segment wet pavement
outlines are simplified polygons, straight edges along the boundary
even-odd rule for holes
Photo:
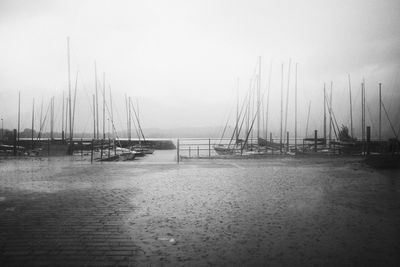
[[[192,160],[175,164],[173,152],[156,151],[157,155],[131,162],[91,163],[78,157],[73,160],[67,158],[0,160],[0,266],[267,266],[366,266],[398,266],[400,262],[400,171],[379,171],[366,167],[356,159],[308,159]]]

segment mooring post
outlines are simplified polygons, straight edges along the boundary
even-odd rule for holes
[[[177,162],[178,164],[180,160],[179,149],[180,149],[179,146],[179,139],[177,139]]]
[[[272,136],[272,132],[270,132],[270,136],[271,148],[271,153],[274,154],[274,150],[272,146],[273,139]]]
[[[91,144],[91,164],[93,161],[94,147],[94,139],[92,139]]]
[[[191,147],[189,145],[189,159],[191,156]]]
[[[111,150],[110,152],[111,146],[111,141],[109,137],[108,142],[108,158],[110,158],[110,156]]]
[[[317,152],[317,132],[319,131],[315,130],[314,133],[314,144],[315,146],[314,151]]]
[[[101,145],[100,143],[101,147],[100,152],[101,152],[100,159],[104,158],[103,157],[103,139],[101,139]]]
[[[13,131],[13,151],[15,157],[17,154],[17,131],[15,128]]]
[[[197,146],[197,156],[199,159],[199,146]]]
[[[287,152],[289,152],[289,133],[287,130]]]
[[[48,156],[50,156],[50,139],[48,139]]]
[[[81,145],[80,143],[81,151],[81,157],[83,157],[83,138],[81,138]]]
[[[209,152],[209,159],[211,156],[211,141],[209,138],[209,144],[208,148]]]
[[[366,129],[367,145],[366,143],[367,155],[371,154],[370,153],[370,126],[367,126]]]

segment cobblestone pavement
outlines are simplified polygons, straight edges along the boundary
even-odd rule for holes
[[[180,164],[136,161],[132,162],[90,164],[86,161],[56,158],[50,159],[29,159],[0,161],[0,266],[262,266],[327,265],[334,266],[353,265],[395,266],[400,263],[400,199],[399,172],[380,172],[364,167],[358,163],[339,159],[330,164],[324,160],[295,160],[291,159],[191,161]]]

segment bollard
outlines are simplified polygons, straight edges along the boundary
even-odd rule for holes
[[[314,133],[314,144],[315,146],[314,151],[317,152],[317,130],[315,130]]]

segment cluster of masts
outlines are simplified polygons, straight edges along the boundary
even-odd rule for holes
[[[289,60],[287,76],[287,85],[284,80],[284,64],[282,63],[281,70],[280,93],[280,128],[279,143],[274,143],[272,139],[272,133],[270,133],[270,141],[268,141],[268,125],[271,84],[272,62],[270,68],[268,80],[264,90],[261,94],[261,57],[259,57],[257,63],[248,91],[243,100],[241,106],[239,103],[239,80],[237,87],[236,116],[235,126],[231,136],[229,136],[229,144],[222,144],[229,123],[228,119],[223,130],[219,145],[215,146],[216,153],[222,154],[243,153],[243,150],[260,150],[261,146],[272,149],[282,149],[285,141],[289,145],[288,118],[288,112],[291,75],[291,60]],[[348,81],[350,108],[350,131],[349,140],[341,140],[344,134],[340,134],[346,126],[339,127],[332,105],[332,93],[333,81],[330,85],[330,96],[327,95],[327,90],[325,82],[323,87],[324,95],[324,99],[323,136],[322,141],[325,145],[335,140],[344,141],[356,141],[356,138],[354,138],[352,92],[350,74],[348,74]],[[382,110],[384,111],[392,130],[394,136],[398,141],[398,136],[389,117],[388,113],[382,100],[382,93],[381,95],[382,84],[379,82],[379,114],[378,141],[382,141]],[[365,81],[363,80],[361,84],[361,139],[364,143],[367,137],[365,90]],[[298,132],[297,121],[297,77],[298,63],[295,64],[294,85],[294,151],[297,151]],[[307,121],[306,125],[305,134],[306,140],[308,136],[308,129],[311,104],[310,100],[308,107]],[[253,132],[256,132],[257,143],[253,144]],[[329,136],[327,132],[327,116],[329,116]],[[285,84],[286,86],[286,101],[284,104],[284,96]],[[265,105],[264,104],[264,95],[267,95]],[[264,130],[265,137],[260,136]],[[261,126],[260,120],[262,120],[263,126]],[[265,115],[265,119],[261,117]]]
[[[102,77],[102,82],[98,81],[97,65],[95,60],[94,65],[94,92],[92,95],[93,103],[92,107],[93,115],[93,139],[106,139],[106,117],[108,122],[108,128],[112,127],[111,131],[113,139],[120,139],[115,126],[111,86],[109,86],[109,102],[106,101],[106,81],[104,71]],[[72,88],[71,75],[70,44],[69,36],[67,39],[67,55],[68,77],[68,94],[66,98],[63,91],[62,100],[61,131],[61,139],[73,144],[75,120],[77,90],[78,84],[78,76],[79,72],[76,73],[74,88]],[[132,125],[136,131],[140,145],[142,140],[146,141],[139,119],[139,111],[138,102],[135,108],[132,98],[125,95],[127,123],[127,134],[129,142],[132,140]],[[49,117],[50,123],[50,140],[55,139],[54,133],[55,125],[55,97],[52,95],[49,105],[43,114],[43,100],[41,105],[40,114],[39,130],[36,139],[40,141]],[[32,108],[32,119],[31,136],[32,142],[34,141],[35,119],[35,100],[33,97]],[[20,126],[21,94],[19,91],[18,108],[18,122],[17,139],[19,142],[20,136]],[[102,111],[102,115],[99,114],[99,98],[102,97],[101,101]],[[100,119],[102,119],[102,131],[100,131]],[[110,134],[110,128],[107,133]]]

